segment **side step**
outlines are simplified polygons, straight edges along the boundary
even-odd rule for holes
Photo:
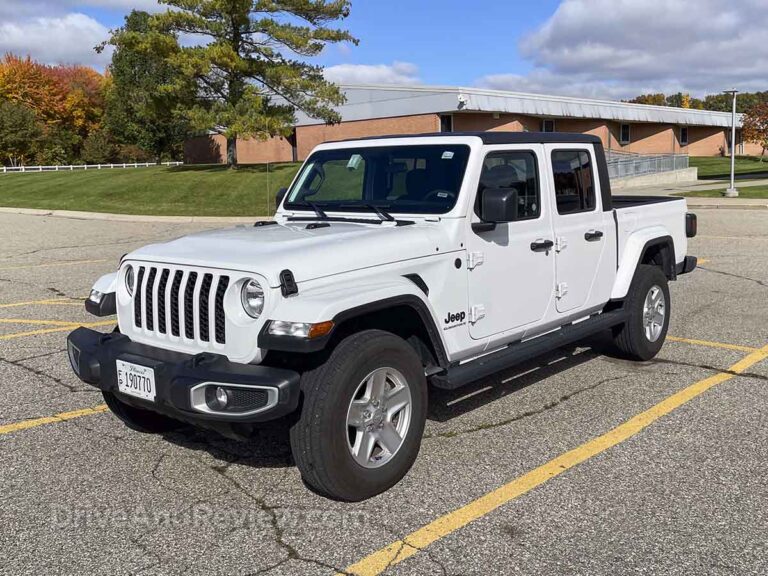
[[[446,371],[432,376],[429,381],[435,386],[444,389],[455,389],[513,366],[522,362],[558,348],[572,343],[602,330],[611,328],[625,321],[625,310],[617,309],[599,314],[575,324],[569,324],[558,330],[527,341],[513,343],[501,350],[466,363],[449,367]]]

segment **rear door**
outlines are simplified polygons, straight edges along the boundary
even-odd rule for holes
[[[611,252],[605,247],[613,237],[613,231],[606,220],[610,216],[602,210],[600,189],[594,151],[590,144],[564,146],[546,145],[548,165],[552,179],[555,202],[553,213],[553,222],[555,234],[555,256],[556,270],[555,293],[557,311],[561,313],[576,311],[596,304],[595,299],[603,291],[595,289],[601,270],[609,270],[604,264],[604,258]]]
[[[542,172],[546,166],[543,145],[528,145],[489,147],[485,153],[472,220],[479,224],[479,195],[486,188],[516,188],[518,195],[518,217],[516,221],[497,224],[494,229],[479,230],[476,225],[468,236],[469,311],[470,336],[474,339],[481,339],[536,323],[544,317],[551,301],[554,282],[554,255],[546,242],[552,242],[551,201]]]

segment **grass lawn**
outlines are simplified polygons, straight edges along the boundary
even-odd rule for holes
[[[698,179],[726,179],[730,178],[730,158],[724,157],[695,157],[691,156],[689,161],[691,167],[698,167]],[[764,162],[760,162],[758,157],[746,156],[736,156],[735,171],[737,175],[742,174],[749,174],[755,177],[768,177],[768,157],[764,158]]]
[[[739,198],[751,198],[768,199],[768,186],[746,186],[739,188],[738,183],[736,184],[739,191]],[[721,189],[715,190],[701,190],[684,193],[683,196],[692,197],[722,197],[725,188]]]
[[[137,168],[49,173],[0,174],[0,206],[60,210],[69,210],[149,215],[240,216],[266,216],[274,213],[276,191],[289,185],[299,165],[287,164],[243,166],[236,170],[230,170],[223,166],[192,166]]]

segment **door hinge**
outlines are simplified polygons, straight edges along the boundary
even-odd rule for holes
[[[467,263],[467,267],[470,271],[484,262],[484,252],[470,252],[467,258],[468,262]]]
[[[563,282],[557,284],[556,288],[555,293],[557,299],[562,299],[568,292],[568,287],[567,283]]]
[[[556,252],[560,252],[566,248],[567,246],[567,241],[565,237],[563,237],[557,236],[555,242],[555,248]]]
[[[469,322],[473,324],[477,322],[481,319],[485,317],[486,312],[485,311],[485,305],[472,305],[469,311]]]

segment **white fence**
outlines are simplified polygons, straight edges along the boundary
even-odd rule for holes
[[[672,171],[686,169],[689,167],[689,155],[669,154],[665,155],[640,155],[625,157],[612,157],[607,160],[609,177],[613,179],[655,173]]]
[[[77,165],[57,166],[29,166],[7,167],[3,166],[0,171],[4,174],[9,173],[31,173],[77,171],[90,170],[103,170],[133,168],[143,168],[156,166],[159,164],[153,163],[117,163],[115,164]],[[160,164],[163,166],[179,166],[185,164],[182,162],[165,162]]]

